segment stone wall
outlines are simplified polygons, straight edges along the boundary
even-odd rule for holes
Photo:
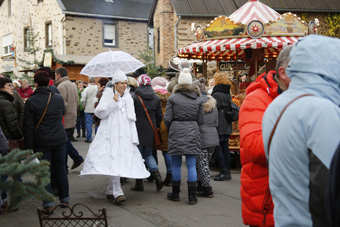
[[[176,22],[173,9],[170,1],[162,0],[158,0],[156,8],[154,15],[154,48],[156,65],[160,65],[165,68],[167,68],[169,63],[169,59],[170,59],[174,56],[175,50],[174,52],[175,47],[174,40],[174,26]],[[158,54],[158,40],[160,41],[159,46],[160,44],[160,49]],[[160,35],[159,40],[158,37],[158,29]]]
[[[147,41],[147,26],[145,22],[125,21],[118,21],[107,19],[80,17],[67,16],[65,23],[65,36],[66,54],[77,55],[83,55],[92,56],[110,49],[114,51],[119,50],[127,52],[138,59],[138,52],[146,49]],[[118,40],[116,40],[117,46],[112,47],[103,45],[103,23],[115,23],[118,28],[115,32],[118,32]]]
[[[0,7],[0,36],[2,37],[9,34],[12,34],[13,46],[15,46],[17,59],[16,63],[7,61],[0,60],[0,71],[15,71],[15,68],[25,64],[18,59],[24,59],[33,62],[33,56],[24,51],[24,28],[29,26],[29,18],[31,17],[34,30],[34,33],[38,34],[36,45],[40,50],[35,57],[40,61],[42,60],[43,52],[45,48],[45,26],[46,22],[52,22],[52,35],[53,43],[52,48],[56,50],[60,50],[60,22],[63,16],[60,8],[56,0],[44,0],[43,3],[37,3],[37,0],[24,0],[26,1],[11,0],[11,17],[8,13],[8,1],[3,1]],[[5,70],[9,69],[11,65],[13,70]],[[1,51],[1,57],[2,55],[2,49]]]

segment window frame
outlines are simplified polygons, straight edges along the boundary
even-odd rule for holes
[[[23,34],[24,38],[23,36],[24,51],[27,52],[28,52],[27,49],[30,48],[30,43],[28,38],[29,32],[29,28],[30,30],[29,26],[25,26],[27,27],[24,27],[24,36]],[[27,34],[26,32],[27,30]]]
[[[118,46],[118,23],[115,21],[105,22],[104,20],[102,28],[102,33],[103,39],[102,37],[103,47],[108,47],[117,48]],[[105,42],[105,25],[113,25],[114,27],[114,33],[115,31],[114,38],[114,44],[110,45],[110,44]]]
[[[157,28],[157,53],[160,53],[160,28]]]
[[[8,8],[8,17],[11,17],[12,12],[11,1],[12,0],[7,0]]]
[[[45,24],[45,47],[47,48],[51,48],[53,45],[53,36],[52,21],[46,21]],[[49,32],[48,26],[50,25],[51,26],[50,29],[50,33]],[[51,41],[51,44],[49,44],[49,41]],[[50,35],[50,36],[49,38],[49,33]]]
[[[1,37],[2,38],[1,43],[2,43],[1,50],[1,56],[3,57],[7,57],[12,55],[12,51],[13,37],[12,33],[6,35]],[[8,36],[11,36],[11,42],[9,43],[12,43],[6,46],[4,46],[4,38]],[[5,49],[3,48],[7,48],[6,49],[6,53],[4,53],[5,51],[4,51]]]

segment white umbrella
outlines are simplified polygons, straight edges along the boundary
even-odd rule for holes
[[[109,50],[108,52],[104,52],[97,55],[88,62],[81,71],[80,74],[86,75],[90,77],[112,77],[118,69],[122,71],[127,74],[128,73],[134,72],[138,69],[145,66],[144,64],[127,53],[122,51],[113,51]]]

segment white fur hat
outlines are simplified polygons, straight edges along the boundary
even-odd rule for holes
[[[192,76],[190,72],[190,69],[186,68],[184,68],[180,74],[179,76],[178,83],[179,84],[192,84]]]
[[[113,82],[114,84],[120,82],[126,81],[128,80],[127,77],[124,72],[118,69],[114,74],[113,77]]]

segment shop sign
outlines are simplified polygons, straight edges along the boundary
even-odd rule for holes
[[[7,72],[8,71],[13,71],[14,70],[14,66],[9,64],[6,64],[2,66],[2,70]]]
[[[231,62],[219,62],[218,65],[218,71],[229,71],[233,69],[233,63]]]

